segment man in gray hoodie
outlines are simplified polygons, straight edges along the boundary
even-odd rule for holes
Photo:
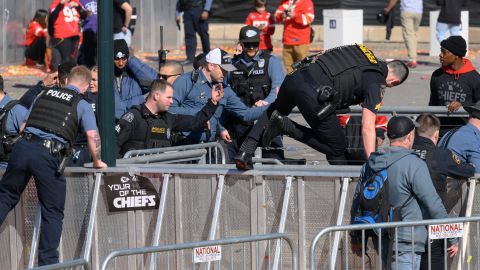
[[[371,154],[366,164],[362,169],[362,176],[368,166],[374,172],[380,171],[387,168],[389,187],[389,202],[391,206],[398,209],[401,221],[419,221],[430,218],[437,219],[449,217],[440,198],[433,185],[426,163],[419,158],[412,149],[415,135],[414,131],[416,126],[412,120],[403,116],[394,116],[387,125],[387,135],[390,140],[390,146]],[[401,270],[406,269],[419,269],[421,255],[425,250],[425,245],[427,238],[427,231],[425,226],[417,226],[414,230],[414,235],[412,236],[410,227],[403,227],[398,229],[398,258],[393,254],[391,269]],[[449,239],[450,246],[448,250],[451,257],[455,256],[458,250],[457,239]],[[412,258],[412,238],[414,239],[414,258]],[[355,203],[359,190],[360,184],[356,190],[354,197]],[[416,263],[412,266],[412,260]],[[397,248],[394,243],[393,249]]]

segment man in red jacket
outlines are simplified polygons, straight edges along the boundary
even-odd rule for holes
[[[283,56],[284,66],[289,74],[292,70],[291,65],[297,61],[301,60],[307,56],[310,48],[311,25],[314,19],[314,7],[311,0],[283,0],[275,12],[275,19],[277,23],[284,23],[284,29],[282,41],[284,45],[283,52]]]

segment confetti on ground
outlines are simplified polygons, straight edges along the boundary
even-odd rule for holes
[[[10,66],[6,66],[0,67],[0,73],[1,73],[3,77],[11,77],[32,76],[43,77],[46,73],[37,67],[31,67],[23,65],[8,65]]]

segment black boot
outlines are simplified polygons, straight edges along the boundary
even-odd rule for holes
[[[269,121],[265,128],[262,139],[262,145],[266,147],[270,145],[271,141],[276,137],[282,135],[291,135],[295,129],[294,123],[286,116],[281,115],[276,109],[272,113]]]
[[[238,170],[252,170],[253,168],[253,163],[252,159],[253,155],[242,151],[239,151],[237,155],[234,158],[235,163]]]

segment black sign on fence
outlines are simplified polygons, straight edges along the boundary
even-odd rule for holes
[[[158,209],[159,205],[159,197],[158,192],[148,178],[139,175],[119,174],[104,177],[105,188],[109,212],[113,212],[139,210]]]

